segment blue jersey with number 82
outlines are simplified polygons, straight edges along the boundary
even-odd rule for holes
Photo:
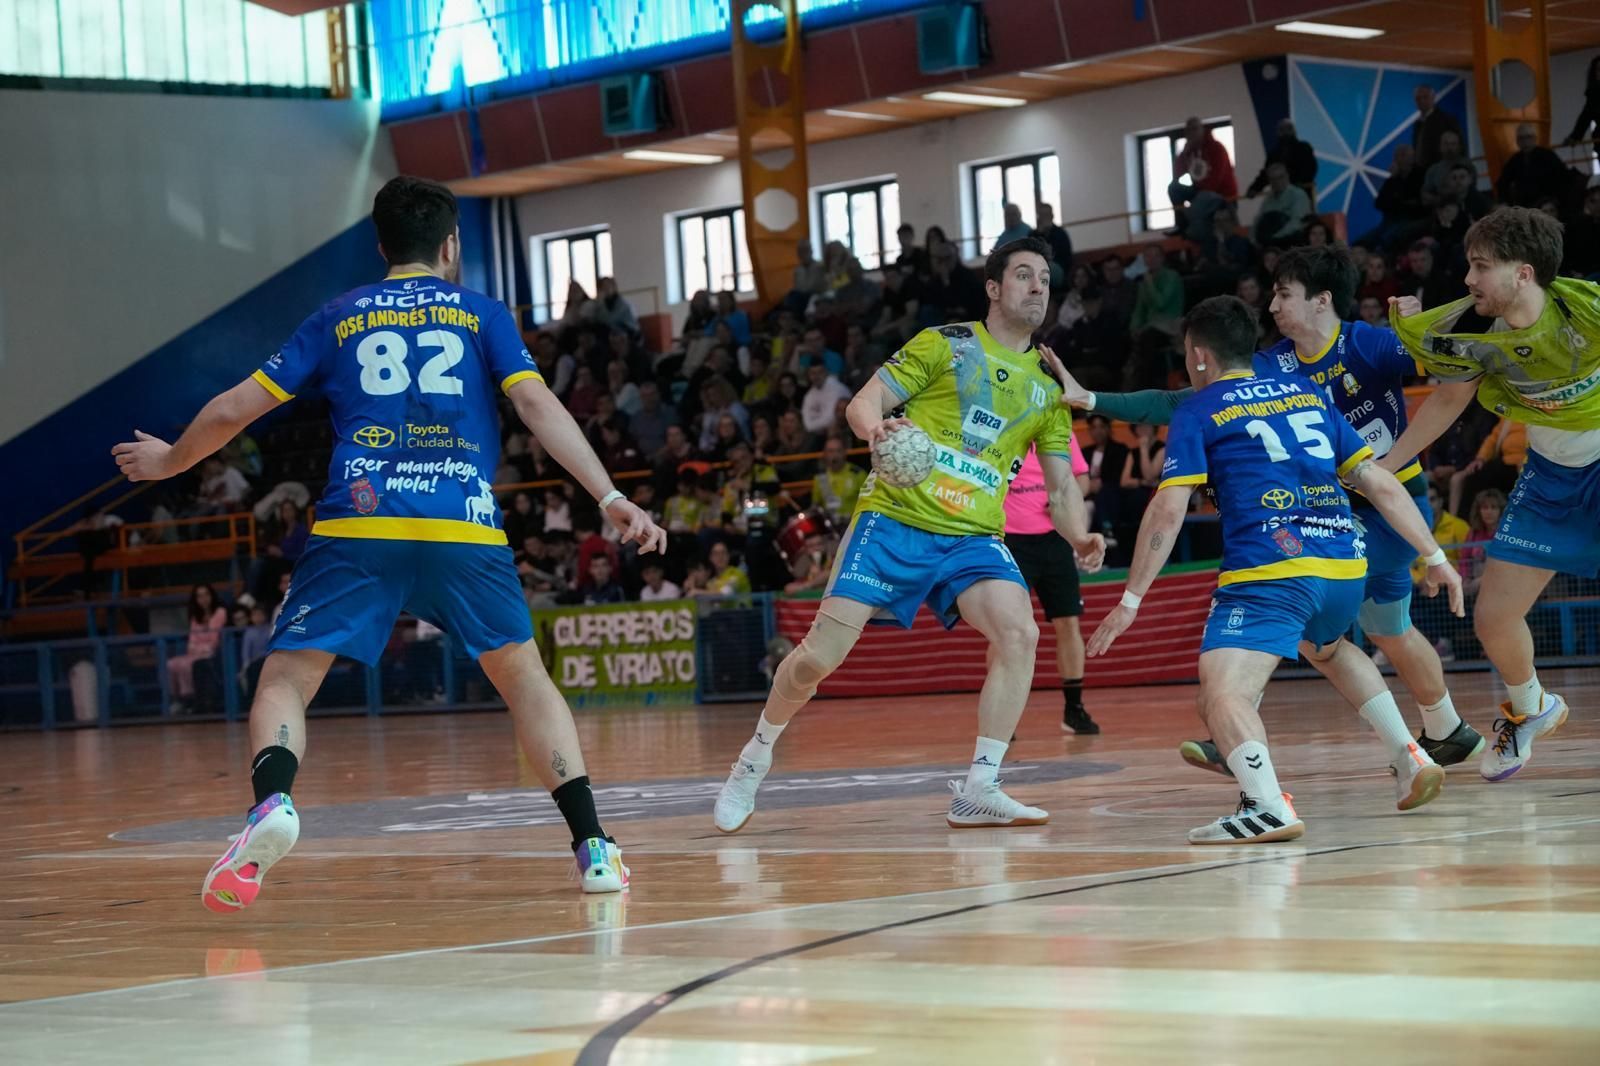
[[[1161,487],[1210,483],[1215,487],[1224,549],[1219,585],[1290,577],[1359,578],[1367,572],[1361,544],[1340,477],[1373,452],[1311,382],[1297,378],[1268,378],[1241,371],[1224,377],[1189,397],[1175,412],[1170,426]]]
[[[509,311],[498,302],[431,275],[397,275],[340,296],[307,319],[285,345],[253,377],[282,401],[313,387],[329,400],[335,437],[327,487],[317,506],[316,535],[505,545],[499,510],[489,486],[499,461],[498,394],[524,379],[541,379]]]

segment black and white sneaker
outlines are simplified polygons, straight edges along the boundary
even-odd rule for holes
[[[1292,807],[1292,797],[1287,793],[1282,793],[1280,803],[1269,808],[1241,791],[1239,804],[1234,814],[1222,817],[1213,822],[1189,832],[1188,839],[1191,844],[1204,845],[1225,845],[1263,843],[1293,840],[1303,836],[1305,828]]]
[[[1230,778],[1234,776],[1214,742],[1210,738],[1203,740],[1188,740],[1180,744],[1178,751],[1184,761],[1197,768],[1221,774]]]
[[[1100,727],[1092,719],[1084,708],[1080,706],[1074,707],[1070,706],[1064,709],[1062,725],[1062,730],[1067,733],[1077,735],[1096,735],[1100,733]]]
[[[1444,767],[1459,764],[1479,755],[1486,745],[1486,738],[1463,720],[1448,737],[1442,740],[1435,740],[1427,736],[1425,731],[1417,736],[1417,744],[1437,765]]]

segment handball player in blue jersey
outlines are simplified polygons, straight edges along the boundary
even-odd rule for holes
[[[1429,592],[1444,584],[1454,613],[1462,614],[1462,586],[1405,488],[1373,460],[1372,450],[1313,383],[1302,377],[1264,376],[1253,369],[1255,321],[1252,309],[1234,297],[1214,297],[1199,304],[1184,321],[1185,364],[1196,391],[1173,414],[1162,481],[1144,516],[1122,603],[1110,613],[1089,642],[1089,655],[1103,654],[1130,624],[1181,530],[1195,486],[1213,484],[1221,517],[1224,555],[1201,649],[1199,710],[1241,791],[1238,810],[1188,834],[1195,844],[1255,843],[1298,838],[1305,828],[1278,784],[1257,707],[1266,683],[1282,658],[1328,659],[1337,653],[1365,598],[1366,569],[1362,538],[1340,481],[1364,495],[1416,552],[1428,557]],[[1402,783],[1432,798],[1444,772],[1410,742],[1394,768]]]
[[[1417,371],[1415,362],[1393,330],[1340,319],[1340,311],[1354,299],[1358,273],[1346,250],[1326,246],[1293,248],[1282,255],[1275,270],[1271,313],[1285,340],[1254,357],[1254,372],[1265,377],[1298,377],[1312,382],[1381,460],[1408,427],[1404,379]],[[1358,625],[1395,666],[1418,706],[1423,726],[1414,743],[1441,767],[1462,763],[1483,751],[1486,741],[1454,708],[1437,650],[1410,622],[1412,548],[1363,496],[1351,496],[1352,510],[1364,542],[1368,571]],[[1375,664],[1355,645],[1344,641],[1327,661],[1313,663],[1382,738],[1391,761],[1404,757],[1411,739],[1394,699]],[[1067,378],[1064,397],[1070,403],[1127,421],[1163,424],[1193,390],[1123,394],[1088,393]],[[1426,479],[1419,462],[1408,462],[1395,473],[1431,529],[1434,520],[1426,496]],[[1212,740],[1184,741],[1179,752],[1193,765],[1227,774],[1227,768]],[[1422,798],[1397,775],[1397,806],[1404,811],[1419,805]]]
[[[336,441],[308,548],[296,564],[250,714],[254,798],[245,829],[209,871],[201,893],[206,907],[224,913],[243,908],[258,895],[264,875],[297,841],[300,822],[289,793],[307,744],[305,712],[338,654],[376,665],[402,608],[444,630],[477,661],[509,707],[521,747],[568,823],[583,890],[619,892],[629,879],[619,851],[599,823],[571,713],[543,667],[490,481],[499,462],[498,394],[503,392],[551,455],[595,496],[607,518],[644,552],[663,548],[666,534],[615,488],[570,414],[546,386],[504,304],[458,286],[461,249],[456,199],[444,186],[399,176],[376,194],[372,217],[389,271],[384,279],[348,292],[316,311],[254,375],[210,401],[173,445],[142,433],[112,451],[131,481],[159,480],[183,473],[233,439],[245,426],[305,390],[320,391],[329,402]]]

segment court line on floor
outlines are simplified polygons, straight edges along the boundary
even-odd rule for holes
[[[961,886],[917,892],[829,901],[612,928],[600,928],[490,942],[447,946],[286,966],[236,974],[204,975],[123,987],[0,1003],[0,1016],[43,1005],[229,981],[271,979],[284,975],[359,964],[399,961],[447,954],[483,951],[650,930],[678,928],[797,913],[832,907],[899,903],[936,896],[1025,888],[1071,881],[1093,881],[1061,889],[985,902],[926,916],[922,920],[1010,903],[1188,873],[1213,871],[1301,857],[1370,848],[1421,844],[1531,829],[1526,823],[1480,830],[1462,831],[1399,840],[1335,846],[1313,850],[1292,848],[1267,855],[1234,852],[1239,858],[1212,862],[1163,864],[1107,874],[1074,875],[986,885]],[[1600,823],[1600,816],[1531,827],[1540,831]]]
[[[602,1028],[583,1045],[572,1066],[609,1066],[617,1045],[649,1020],[688,995],[771,962],[885,932],[993,909],[1008,904],[1035,902],[1105,887],[1131,885],[1237,866],[1263,864],[1294,858],[1309,858],[1365,850],[1518,831],[1543,831],[1600,822],[1600,818],[1584,818],[1543,826],[1522,825],[1480,830],[1466,830],[1413,840],[1398,840],[1338,845],[1317,849],[1292,849],[1233,862],[1201,865],[1178,869],[1151,868],[1144,871],[1126,871],[1100,883],[1073,886],[971,904],[837,934],[755,956],[670,988]]]

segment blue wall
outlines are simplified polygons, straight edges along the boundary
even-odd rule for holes
[[[207,400],[253,373],[309,314],[338,294],[381,277],[385,269],[371,222],[363,220],[7,443],[0,447],[0,468],[7,472],[6,504],[0,512],[0,559],[9,561],[15,554],[14,533],[117,474],[109,451],[114,444],[131,438],[135,428],[172,440]],[[481,291],[487,286],[490,226],[487,200],[462,200],[463,284]]]

